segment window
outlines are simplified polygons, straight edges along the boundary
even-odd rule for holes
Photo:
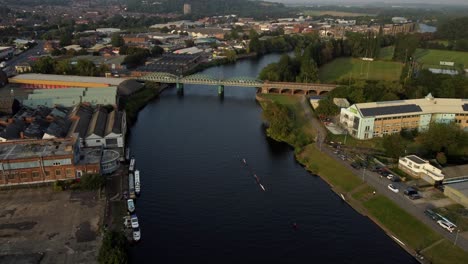
[[[15,178],[14,174],[9,174],[8,176],[8,180],[9,178],[10,180]]]
[[[101,141],[100,140],[96,140],[96,143],[100,143]]]
[[[46,170],[45,173],[45,174],[47,177],[50,176],[50,171]]]
[[[367,139],[369,138],[369,134],[367,133],[365,133],[364,138]]]
[[[34,178],[38,178],[39,177],[39,173],[37,171],[33,171],[32,173],[32,177]]]
[[[61,170],[55,170],[55,174],[56,176],[60,176],[61,174]]]
[[[66,170],[66,176],[72,176],[72,169],[68,168]]]
[[[21,172],[20,175],[21,178],[24,179],[28,177],[29,176],[25,173],[27,172]]]

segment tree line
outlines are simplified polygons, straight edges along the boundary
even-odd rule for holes
[[[83,76],[101,76],[105,74],[105,72],[109,71],[109,68],[105,65],[96,66],[93,62],[83,59],[79,59],[76,63],[72,63],[71,59],[58,60],[58,61],[49,56],[45,57],[42,57],[36,61],[32,67],[33,71],[37,73],[50,74],[76,75]]]

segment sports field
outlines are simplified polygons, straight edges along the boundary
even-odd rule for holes
[[[321,16],[328,15],[336,17],[349,17],[368,16],[375,16],[375,14],[357,13],[352,12],[334,11],[330,10],[326,11],[318,10],[308,10],[304,12],[304,15],[313,16]]]
[[[319,69],[319,78],[322,83],[329,83],[337,81],[341,79],[349,79],[347,78],[356,79],[383,80],[399,80],[403,66],[403,64],[398,62],[384,61],[363,61],[359,59],[347,57],[349,58],[340,58],[336,59],[331,62],[326,64]]]
[[[440,61],[451,62],[455,62],[455,66],[462,64],[464,68],[468,68],[468,52],[454,51],[441,50],[427,49],[417,49],[414,55],[415,60],[423,65],[423,68],[433,67],[437,66],[440,67]],[[447,66],[444,67],[447,68]]]

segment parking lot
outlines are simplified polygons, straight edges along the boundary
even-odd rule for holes
[[[0,190],[0,249],[0,263],[96,263],[96,259],[100,241],[99,228],[104,211],[105,200],[97,198],[97,192],[53,191],[51,187],[41,187],[28,189]]]

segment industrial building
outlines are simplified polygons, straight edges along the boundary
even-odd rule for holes
[[[398,133],[403,129],[423,131],[426,130],[431,122],[442,123],[450,123],[454,122],[459,125],[461,129],[468,131],[468,100],[462,99],[435,98],[430,94],[423,99],[401,100],[396,101],[376,102],[355,104],[347,108],[341,109],[340,118],[340,123],[349,133],[352,136],[359,139],[370,139],[374,137],[380,137],[391,134]]]
[[[71,107],[77,104],[84,103],[89,103],[93,105],[111,105],[116,106],[118,98],[117,95],[117,86],[110,86],[102,89],[88,88],[78,88],[56,89],[35,89],[32,94],[29,94],[27,98],[22,101],[23,105],[33,108],[40,106],[52,107],[57,106]]]
[[[100,161],[98,160],[89,163],[82,160],[77,137],[63,138],[65,139],[27,140],[17,140],[0,143],[0,185],[11,185],[35,183],[50,182],[60,180],[74,179],[87,173],[91,174],[100,173]]]
[[[463,181],[465,182],[461,182],[444,185],[444,194],[456,202],[462,205],[466,208],[468,208],[468,181]]]
[[[75,87],[92,88],[98,88],[102,89],[113,86],[117,86],[125,80],[120,78],[92,77],[68,75],[40,74],[32,73],[28,73],[26,74],[20,74],[13,77],[9,79],[9,83],[18,85],[24,88],[38,89],[40,88],[44,89],[65,88]]]

